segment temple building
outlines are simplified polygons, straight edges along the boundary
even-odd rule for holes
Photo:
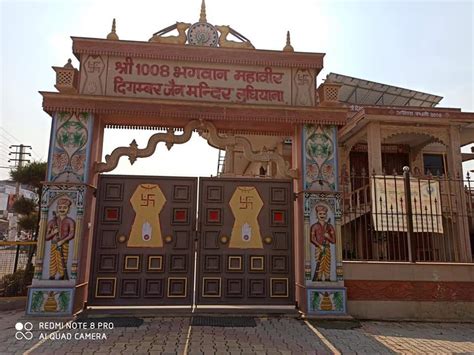
[[[442,97],[331,73],[317,86],[325,54],[300,52],[293,48],[289,31],[279,50],[257,50],[250,40],[232,27],[208,23],[203,0],[198,22],[177,22],[140,41],[122,40],[114,19],[111,31],[104,39],[72,37],[72,51],[81,64],[77,70],[70,60],[63,66],[55,67],[57,92],[42,91],[44,109],[52,118],[47,180],[44,184],[35,277],[28,295],[28,314],[42,316],[70,315],[83,311],[100,311],[152,309],[210,313],[237,309],[252,313],[300,313],[307,317],[345,317],[399,319],[473,319],[472,244],[472,197],[470,177],[463,174],[462,162],[474,156],[461,153],[461,147],[474,143],[474,114],[457,109],[436,107]],[[189,140],[195,131],[220,152],[217,177],[171,177],[110,174],[123,156],[131,163],[153,155],[159,143],[170,149]],[[105,129],[141,128],[151,132],[145,147],[134,139],[110,152],[102,152]]]

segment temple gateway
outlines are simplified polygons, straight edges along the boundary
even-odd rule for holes
[[[177,22],[141,41],[120,40],[115,25],[105,39],[73,37],[73,53],[81,64],[77,70],[70,61],[62,67],[55,67],[57,92],[42,92],[44,109],[52,118],[47,178],[44,184],[34,282],[28,292],[27,314],[43,316],[71,315],[84,310],[180,309],[191,312],[213,312],[228,308],[255,312],[302,313],[306,316],[354,316],[359,318],[472,319],[473,290],[472,275],[473,197],[470,178],[463,173],[462,162],[474,158],[474,154],[461,153],[461,147],[474,142],[474,115],[455,108],[438,108],[438,96],[332,73],[318,85],[317,77],[323,68],[324,53],[301,53],[292,48],[289,32],[281,50],[256,50],[250,40],[231,27],[209,24],[203,2],[198,23]],[[187,142],[195,131],[221,152],[216,177],[177,177],[118,175],[112,173],[122,157],[131,162],[151,156],[159,143],[169,148]],[[110,152],[102,152],[104,131],[123,128],[148,129],[151,135],[145,147],[133,141]]]

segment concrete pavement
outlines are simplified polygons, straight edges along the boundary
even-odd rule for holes
[[[0,354],[7,354],[196,354],[329,354],[333,353],[352,354],[381,354],[474,353],[474,324],[458,323],[379,322],[375,321],[361,322],[360,327],[352,329],[332,329],[331,321],[323,323],[313,322],[314,327],[302,320],[284,317],[261,317],[256,319],[257,327],[223,327],[191,326],[190,317],[156,317],[144,318],[144,323],[138,327],[116,327],[112,330],[108,324],[82,325],[88,329],[73,329],[67,319],[55,319],[53,323],[48,319],[38,319],[25,317],[22,310],[0,312]],[[19,321],[24,327],[20,332],[15,326]],[[29,330],[30,325],[26,322],[31,322],[33,329]]]

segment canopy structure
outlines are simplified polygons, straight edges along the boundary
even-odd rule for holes
[[[441,96],[431,94],[384,84],[362,79],[352,77],[335,73],[331,73],[326,76],[326,81],[341,84],[343,85],[339,92],[339,101],[350,105],[373,106],[399,106],[422,107],[434,107],[442,100]]]

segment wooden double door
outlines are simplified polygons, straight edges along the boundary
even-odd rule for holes
[[[99,178],[88,304],[94,306],[162,306],[225,305],[294,305],[293,238],[292,191],[291,182],[279,180],[167,177],[104,175]]]

